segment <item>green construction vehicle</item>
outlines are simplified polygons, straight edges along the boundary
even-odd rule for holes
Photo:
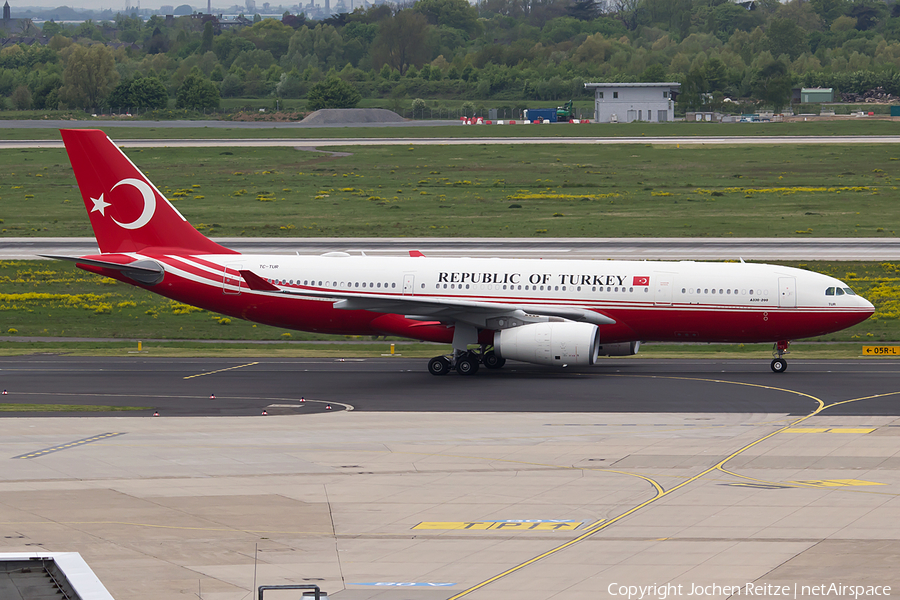
[[[557,107],[557,122],[564,121],[569,121],[573,116],[573,100],[569,100],[565,105],[561,107]]]

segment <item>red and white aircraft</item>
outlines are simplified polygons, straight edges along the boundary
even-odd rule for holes
[[[758,264],[628,261],[427,258],[414,251],[407,257],[372,257],[333,253],[318,256],[244,255],[221,246],[200,234],[101,130],[61,130],[101,254],[81,257],[50,257],[75,261],[80,267],[208,310],[277,327],[334,334],[389,335],[453,344],[453,354],[430,359],[430,373],[472,375],[482,366],[499,369],[509,359],[559,367],[593,365],[599,355],[628,355],[637,353],[640,341],[734,342],[775,342],[772,371],[784,372],[788,340],[831,333],[861,322],[874,312],[873,305],[835,278],[794,268]]]

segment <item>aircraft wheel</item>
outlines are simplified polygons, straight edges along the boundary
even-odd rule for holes
[[[772,371],[776,373],[783,373],[787,368],[787,361],[782,358],[777,358],[772,361],[771,366]]]
[[[431,374],[436,376],[445,375],[449,373],[451,365],[449,360],[442,356],[439,356],[431,359],[428,364],[428,369]]]
[[[505,365],[506,359],[499,356],[493,351],[488,351],[483,357],[482,362],[486,368],[493,369],[500,369]]]
[[[466,376],[474,375],[478,369],[478,363],[476,359],[469,355],[461,357],[457,360],[456,370],[458,374]]]

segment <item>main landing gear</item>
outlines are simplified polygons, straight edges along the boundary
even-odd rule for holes
[[[476,374],[481,366],[490,369],[498,369],[503,367],[506,361],[492,350],[483,347],[479,350],[456,351],[451,355],[433,357],[428,364],[428,369],[431,374],[436,376],[448,374],[454,368],[459,375],[468,376]]]
[[[773,356],[775,356],[771,363],[771,368],[774,373],[782,373],[786,371],[787,367],[787,361],[782,356],[789,353],[788,349],[790,342],[786,340],[780,340],[773,346]]]

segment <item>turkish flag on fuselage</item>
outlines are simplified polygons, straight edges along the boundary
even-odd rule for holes
[[[635,276],[633,279],[633,286],[649,286],[650,280],[649,276]]]

